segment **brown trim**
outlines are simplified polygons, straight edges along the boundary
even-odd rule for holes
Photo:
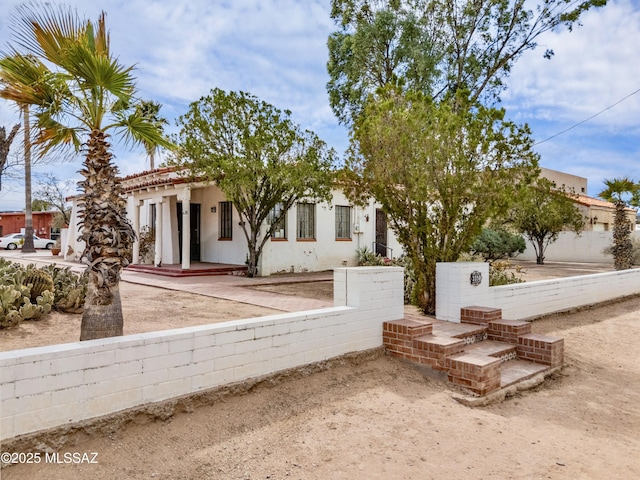
[[[316,242],[316,239],[314,238],[297,238],[296,241],[299,242]]]
[[[222,238],[218,238],[218,241],[230,241],[234,240],[231,238],[226,237]]]
[[[336,238],[335,241],[341,241],[348,242],[352,241],[352,238]]]
[[[270,237],[270,240],[273,242],[287,242],[288,240],[288,238],[284,238],[280,237],[276,238],[274,237]]]

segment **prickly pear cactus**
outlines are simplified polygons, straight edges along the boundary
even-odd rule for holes
[[[59,267],[54,264],[42,268],[52,276],[55,286],[54,295],[55,293],[54,308],[61,311],[69,313],[82,313],[88,284],[88,276],[86,273],[80,274],[76,274],[71,271],[69,267]]]
[[[54,299],[54,294],[46,289],[42,295],[37,297],[35,305],[27,301],[20,309],[20,312],[24,320],[37,320],[51,311],[52,306]]]
[[[31,302],[35,302],[39,296],[42,296],[45,291],[54,292],[54,283],[52,277],[45,271],[34,268],[29,268],[26,273],[26,275],[22,281],[23,285],[31,285],[31,289],[30,296]]]
[[[24,297],[22,290],[14,288],[13,286],[4,286],[0,285],[0,328],[7,328],[17,325],[23,318],[20,309],[24,299],[29,297]]]

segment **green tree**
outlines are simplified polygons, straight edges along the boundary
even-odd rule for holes
[[[157,128],[161,133],[163,130],[163,126],[168,124],[167,120],[159,115],[161,104],[153,101],[143,100],[136,105],[136,113],[149,122],[157,127]],[[149,160],[149,167],[151,171],[155,168],[155,155],[159,147],[157,143],[143,141],[144,146]]]
[[[548,245],[556,241],[561,231],[569,230],[579,234],[584,226],[584,218],[571,198],[571,194],[557,189],[555,183],[545,178],[539,178],[536,183],[523,191],[515,206],[511,212],[510,221],[517,230],[526,236],[533,246],[535,251],[537,264],[544,265],[544,254]]]
[[[135,89],[132,67],[123,66],[111,53],[104,11],[100,15],[97,22],[81,19],[73,9],[45,4],[40,6],[18,6],[14,27],[15,45],[12,55],[0,60],[0,70],[4,79],[17,71],[16,66],[24,65],[46,69],[44,74],[17,102],[32,106],[37,119],[38,135],[37,143],[43,156],[53,148],[70,145],[86,153],[82,171],[82,239],[86,244],[84,255],[89,263],[89,285],[81,327],[81,340],[122,335],[123,320],[119,290],[120,272],[127,263],[127,253],[136,235],[126,217],[126,204],[112,159],[108,137],[111,130],[122,134],[129,143],[148,142],[170,147],[156,126],[143,118],[133,108]]]
[[[2,175],[7,165],[8,156],[10,149],[12,143],[21,125],[17,124],[11,130],[7,136],[6,132],[5,127],[0,127],[0,191],[2,187],[1,178],[2,180]]]
[[[48,201],[38,198],[36,198],[32,200],[32,211],[46,211],[49,209],[50,205]]]
[[[616,210],[614,219],[613,236],[613,246],[612,251],[614,258],[614,266],[616,270],[622,270],[631,268],[634,262],[633,243],[631,239],[631,232],[634,227],[627,214],[626,209],[631,206],[640,207],[640,183],[636,183],[628,177],[622,177],[609,180],[605,179],[604,183],[607,188],[598,194],[602,198],[615,204]]]
[[[209,95],[191,104],[189,112],[178,120],[181,130],[176,141],[181,152],[177,163],[186,167],[191,176],[215,182],[240,215],[240,223],[248,244],[248,276],[258,275],[258,263],[263,247],[289,209],[300,200],[315,201],[331,199],[333,152],[312,132],[303,130],[290,119],[291,111],[283,112],[245,92],[228,92],[215,88]],[[264,232],[262,227],[269,218],[270,225]]]
[[[370,196],[380,202],[398,239],[413,262],[416,275],[417,304],[428,314],[435,314],[435,263],[456,261],[462,253],[469,251],[471,244],[489,219],[508,208],[518,189],[537,175],[537,156],[531,149],[532,144],[527,129],[503,121],[503,111],[481,107],[459,109],[453,105],[465,101],[435,103],[420,93],[403,93],[396,89],[387,89],[377,100],[371,99],[354,125],[349,156],[344,173],[345,192],[353,199]]]
[[[570,30],[579,20],[582,14],[592,8],[604,6],[607,0],[546,0],[535,6],[520,0],[332,0],[331,16],[339,29],[328,38],[329,58],[327,66],[330,79],[327,85],[332,109],[343,124],[351,124],[359,114],[368,96],[380,88],[390,84],[401,86],[404,90],[416,90],[437,100],[454,97],[463,90],[473,106],[477,100],[487,105],[497,101],[505,86],[504,82],[516,61],[527,51],[537,48],[537,38],[547,31],[564,27]],[[553,51],[548,49],[544,55],[551,58]]]

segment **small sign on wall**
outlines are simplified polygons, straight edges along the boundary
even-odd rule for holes
[[[476,270],[470,274],[470,281],[471,285],[475,286],[479,286],[481,284],[482,280],[482,273]]]

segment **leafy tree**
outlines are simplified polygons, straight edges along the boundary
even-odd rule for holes
[[[613,246],[612,251],[614,258],[614,266],[616,270],[622,270],[631,268],[634,262],[634,253],[633,243],[631,239],[631,232],[634,228],[625,211],[627,207],[631,206],[640,207],[640,183],[636,183],[628,177],[622,177],[604,181],[606,189],[599,193],[600,197],[615,204],[616,210],[614,219],[613,238]]]
[[[537,156],[532,150],[528,130],[503,121],[504,112],[479,106],[475,108],[458,108],[453,104],[465,101],[435,103],[420,93],[403,93],[393,87],[381,93],[380,98],[370,100],[365,107],[364,114],[357,119],[352,133],[350,154],[343,172],[345,191],[353,199],[371,196],[380,202],[398,239],[413,262],[416,274],[417,304],[428,314],[435,314],[435,263],[456,261],[462,253],[466,252],[489,218],[507,209],[520,186],[529,183],[537,174]]]
[[[136,105],[136,113],[146,120],[157,127],[159,131],[163,132],[163,126],[169,123],[165,118],[159,116],[159,112],[161,108],[161,104],[153,101],[144,101],[144,100]],[[152,142],[147,142],[143,141],[143,142],[149,161],[150,170],[155,169],[155,154],[158,149],[158,145]]]
[[[584,218],[573,201],[570,194],[556,188],[555,183],[545,178],[539,178],[536,183],[523,191],[511,214],[510,222],[520,232],[524,234],[534,247],[537,264],[544,265],[544,254],[548,245],[556,241],[561,231],[570,230],[578,234],[582,231],[584,224]]]
[[[177,120],[182,127],[176,142],[182,149],[177,163],[186,167],[190,175],[216,182],[240,215],[240,223],[248,244],[248,276],[258,275],[258,262],[264,245],[288,210],[300,200],[318,201],[331,199],[333,152],[312,132],[303,130],[292,122],[289,111],[282,111],[245,92],[228,92],[215,88],[209,95],[191,104],[189,112]],[[263,233],[262,227],[269,217],[271,226]]]
[[[592,8],[604,6],[607,0],[545,0],[536,6],[519,0],[331,0],[331,15],[339,29],[328,38],[329,58],[327,66],[330,78],[327,86],[333,111],[343,124],[351,124],[360,113],[368,95],[389,84],[400,86],[406,90],[416,90],[437,100],[454,97],[463,90],[473,106],[477,100],[489,105],[498,100],[506,79],[516,61],[527,51],[536,48],[538,37],[547,31],[564,27],[570,30],[579,20],[582,14]],[[546,50],[545,57],[551,57],[554,51]]]
[[[18,123],[16,126],[15,124],[7,136],[6,132],[5,127],[0,127],[0,191],[2,186],[1,181],[2,175],[7,165],[7,161],[10,148],[13,141],[18,132],[20,126]]]
[[[35,198],[32,202],[32,211],[46,211],[49,209],[50,205],[46,200]]]
[[[525,251],[526,247],[524,239],[519,235],[511,233],[503,229],[484,228],[479,236],[475,238],[471,246],[471,252],[475,255],[481,255],[485,261],[491,261],[508,258],[512,258]]]
[[[69,180],[65,181],[60,181],[54,174],[47,174],[44,180],[38,183],[39,189],[35,192],[36,197],[44,201],[50,206],[54,207],[59,213],[62,219],[61,224],[66,225],[70,224],[70,216],[71,212],[68,206],[67,198],[71,193],[75,182]]]
[[[135,235],[126,215],[126,204],[117,176],[117,169],[112,163],[108,132],[119,132],[131,143],[148,142],[170,147],[170,143],[164,139],[156,126],[143,118],[132,108],[135,92],[132,67],[123,66],[111,53],[104,11],[95,23],[81,18],[69,7],[45,5],[18,7],[14,26],[15,44],[12,55],[0,59],[0,71],[4,81],[24,67],[26,71],[44,71],[28,90],[13,91],[14,84],[8,80],[8,89],[18,103],[33,106],[37,120],[38,144],[43,155],[53,148],[70,145],[86,154],[82,171],[82,239],[87,244],[83,255],[89,262],[89,284],[82,321],[80,340],[122,335],[123,319],[119,291],[120,270],[128,263],[126,257]]]

